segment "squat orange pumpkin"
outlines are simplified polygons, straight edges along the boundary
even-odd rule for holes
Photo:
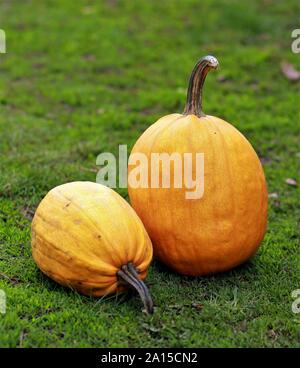
[[[217,68],[218,62],[215,57],[206,56],[197,63],[191,75],[189,85],[185,110],[183,114],[171,114],[160,119],[143,133],[136,143],[131,153],[144,153],[151,162],[151,153],[204,153],[204,191],[201,199],[186,199],[186,187],[180,188],[151,188],[151,171],[148,178],[148,188],[136,187],[129,184],[129,194],[132,205],[142,220],[152,240],[155,256],[174,270],[182,274],[195,276],[215,273],[230,269],[245,261],[255,253],[265,234],[267,222],[267,192],[264,174],[260,161],[251,145],[241,133],[226,121],[213,116],[205,115],[202,110],[202,89],[205,78],[209,70]],[[134,168],[129,159],[129,176]],[[171,179],[174,174],[174,165],[171,165]],[[195,177],[195,160],[192,171]],[[160,176],[163,169],[160,165]]]
[[[41,202],[35,214],[32,225],[32,251],[34,259],[40,269],[48,276],[57,282],[65,286],[69,286],[84,294],[96,297],[122,291],[127,287],[131,287],[137,290],[144,303],[147,313],[153,313],[153,302],[145,285],[142,281],[146,276],[152,257],[152,244],[141,221],[127,202],[117,193],[111,189],[102,185],[90,182],[74,182],[61,185],[51,190]]]

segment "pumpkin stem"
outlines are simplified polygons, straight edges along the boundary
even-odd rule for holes
[[[153,302],[150,294],[148,289],[144,283],[139,277],[138,273],[136,269],[132,263],[128,263],[128,264],[122,266],[121,269],[117,273],[118,276],[123,282],[131,287],[136,290],[139,294],[141,299],[142,299],[145,309],[148,314],[153,314]]]
[[[218,60],[214,57],[209,55],[200,59],[195,66],[190,77],[186,103],[184,114],[185,115],[193,114],[199,117],[205,116],[202,110],[202,91],[204,83],[206,76],[211,69],[215,69],[219,66]]]

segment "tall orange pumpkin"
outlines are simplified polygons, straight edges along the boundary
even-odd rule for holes
[[[218,62],[214,56],[206,56],[197,63],[190,77],[186,106],[183,114],[172,114],[163,117],[145,131],[134,146],[129,159],[129,180],[135,168],[131,159],[135,153],[143,153],[151,163],[151,153],[181,153],[204,154],[204,189],[202,197],[197,199],[188,199],[186,195],[187,187],[178,188],[171,184],[170,188],[160,187],[151,189],[151,171],[148,167],[147,188],[129,184],[129,194],[132,205],[142,220],[153,242],[154,254],[157,258],[179,273],[194,276],[216,273],[230,269],[244,262],[255,253],[265,234],[267,222],[267,192],[264,174],[260,161],[251,145],[243,135],[230,124],[219,118],[204,114],[202,110],[202,87],[208,71],[217,68]],[[175,165],[171,160],[170,177],[174,175]],[[196,173],[196,163],[193,159],[192,168],[193,178]],[[158,172],[162,176],[162,164]]]

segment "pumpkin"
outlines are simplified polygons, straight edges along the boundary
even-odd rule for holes
[[[129,204],[118,194],[111,189],[100,184],[89,182],[73,182],[56,187],[50,191],[40,203],[34,216],[32,224],[32,251],[33,257],[41,271],[61,285],[68,286],[83,294],[97,297],[117,292],[123,291],[128,287],[132,287],[138,291],[148,313],[153,313],[153,303],[149,293],[143,281],[152,258],[152,246],[151,241],[141,221]]]
[[[267,222],[267,193],[264,173],[259,159],[251,145],[243,135],[229,123],[219,118],[205,114],[202,110],[202,89],[207,73],[218,66],[218,60],[212,56],[206,56],[199,60],[192,72],[189,83],[186,105],[183,114],[173,114],[164,116],[146,130],[136,142],[129,158],[128,176],[129,193],[131,204],[143,222],[153,243],[154,255],[168,266],[181,274],[195,276],[211,274],[228,270],[244,262],[255,253],[265,234]],[[152,154],[170,154],[175,152],[182,156],[186,153],[202,153],[204,158],[204,169],[203,178],[204,190],[200,199],[186,198],[186,187],[177,188],[172,181],[169,189],[163,186],[151,187],[151,172],[148,167],[147,185],[133,185],[131,181],[137,162],[133,157],[136,153],[146,155],[147,162],[151,162]],[[174,177],[175,164],[170,159],[170,178]],[[193,178],[196,174],[196,164],[194,159],[191,166]],[[159,179],[163,181],[162,164],[159,168]]]

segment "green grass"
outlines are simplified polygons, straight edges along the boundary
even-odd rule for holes
[[[74,1],[2,0],[0,7],[0,27],[7,33],[7,54],[0,55],[0,286],[7,294],[7,313],[0,316],[0,347],[205,347],[300,347],[300,315],[292,313],[292,290],[300,288],[300,197],[299,188],[285,184],[287,178],[299,179],[300,140],[299,127],[299,83],[291,83],[280,74],[280,62],[287,60],[300,70],[300,56],[291,52],[291,31],[299,26],[299,0],[231,1],[220,0],[152,1]],[[137,296],[125,294],[96,300],[81,296],[56,284],[42,275],[32,260],[30,246],[30,226],[32,214],[40,201],[50,188],[68,181],[83,180],[95,181],[95,158],[102,151],[117,152],[118,144],[128,144],[129,149],[145,129],[161,116],[183,110],[188,77],[196,59],[206,54],[217,55],[221,65],[218,72],[210,74],[205,87],[204,111],[230,121],[248,138],[262,159],[270,193],[276,192],[280,198],[269,200],[269,229],[260,250],[252,260],[235,270],[213,277],[191,279],[174,274],[154,261],[147,280],[157,307],[154,315],[149,317],[140,312],[141,306]],[[127,198],[127,191],[122,189],[120,193]]]

